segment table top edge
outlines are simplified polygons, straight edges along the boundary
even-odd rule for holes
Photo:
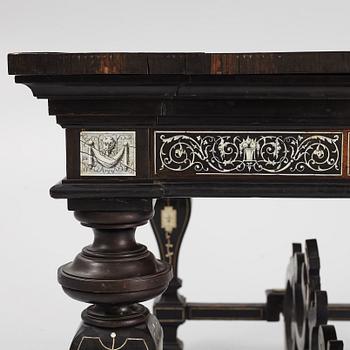
[[[345,74],[350,73],[350,51],[298,51],[290,52],[213,53],[199,52],[90,52],[83,53],[53,52],[34,52],[8,53],[8,71],[10,75],[125,75],[129,74],[150,75],[172,75],[176,74],[189,75],[209,75],[278,74]]]

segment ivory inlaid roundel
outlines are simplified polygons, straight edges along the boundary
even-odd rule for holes
[[[136,176],[136,133],[133,131],[82,131],[80,134],[80,176]]]
[[[252,175],[329,176],[342,176],[342,132],[313,132],[293,131],[289,132],[279,131],[266,132],[228,131],[155,131],[155,174],[164,174],[185,172],[200,175]]]

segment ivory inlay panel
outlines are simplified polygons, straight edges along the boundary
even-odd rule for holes
[[[337,132],[269,131],[265,132],[229,131],[155,131],[155,173],[159,174],[172,172],[177,173],[185,172],[200,175],[276,175],[305,176],[309,175],[318,176],[342,176],[342,132]]]
[[[136,176],[136,133],[133,131],[82,131],[80,134],[80,176]]]

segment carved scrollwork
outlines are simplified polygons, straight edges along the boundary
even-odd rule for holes
[[[188,132],[184,133],[168,132],[156,132],[157,152],[156,156],[157,164],[157,172],[168,171],[180,172],[191,171],[197,174],[252,174],[271,175],[275,174],[294,175],[341,175],[341,155],[342,133],[325,133],[285,132],[258,133],[250,132]]]
[[[286,346],[288,350],[334,350],[342,349],[342,342],[337,340],[334,327],[327,325],[328,319],[328,305],[327,292],[321,290],[320,269],[320,262],[317,243],[316,239],[306,240],[305,251],[303,254],[301,244],[293,244],[293,253],[288,268],[287,285],[283,311],[285,322]]]

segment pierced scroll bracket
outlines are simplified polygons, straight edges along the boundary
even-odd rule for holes
[[[326,291],[321,290],[320,267],[320,260],[317,242],[314,238],[305,241],[305,250],[303,253],[301,244],[293,244],[293,253],[288,267],[286,292],[284,300],[283,311],[285,322],[285,328],[286,350],[339,350],[343,349],[343,342],[337,339],[335,328],[331,325],[327,324],[329,319],[328,310],[328,300]]]

